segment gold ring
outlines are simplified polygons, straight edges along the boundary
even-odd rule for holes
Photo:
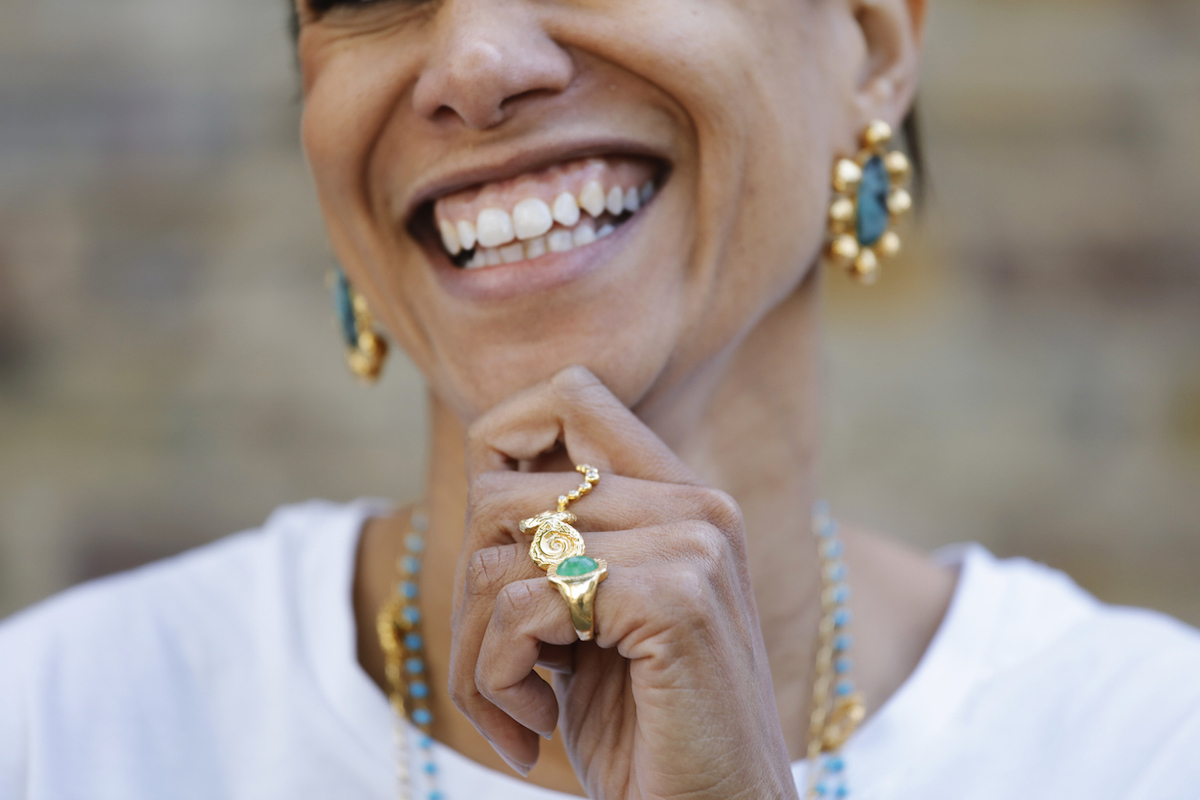
[[[580,641],[588,641],[593,639],[595,634],[594,615],[594,602],[598,584],[607,578],[607,562],[603,559],[596,559],[583,555],[571,557],[551,566],[548,571],[548,580],[555,585],[567,603],[570,613],[572,622]]]
[[[595,468],[585,464],[576,466],[576,471],[584,475],[584,480],[577,489],[559,497],[557,510],[544,512],[520,522],[518,528],[523,533],[533,532],[534,537],[530,547],[530,556],[541,569],[548,570],[552,566],[574,556],[581,556],[586,552],[582,535],[571,525],[578,519],[566,509],[569,503],[587,494],[599,480],[599,471]]]

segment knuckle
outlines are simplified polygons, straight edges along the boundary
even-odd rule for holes
[[[728,539],[721,530],[714,525],[706,522],[697,522],[688,526],[686,538],[689,548],[698,567],[706,571],[712,571],[724,563],[728,556],[729,546]]]
[[[713,488],[709,488],[705,490],[704,506],[707,518],[716,526],[731,533],[742,530],[743,525],[743,515],[739,505],[731,495],[721,490]]]
[[[473,478],[468,488],[468,505],[470,512],[476,514],[480,511],[488,509],[494,501],[507,487],[506,475],[502,472],[496,471],[481,472]]]
[[[522,619],[525,611],[534,600],[534,593],[527,581],[515,581],[502,586],[497,595],[493,617],[500,626],[506,627],[515,620]]]
[[[506,549],[497,547],[490,547],[479,550],[472,554],[468,562],[465,585],[466,592],[471,595],[492,594],[497,583],[503,579],[507,564],[511,560]]]
[[[688,566],[682,566],[667,573],[655,591],[656,599],[677,621],[695,625],[703,625],[711,616],[708,612],[711,586],[708,576],[699,568]]]

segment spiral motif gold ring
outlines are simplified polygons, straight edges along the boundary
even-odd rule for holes
[[[584,542],[580,533],[570,525],[578,519],[566,509],[568,504],[588,493],[599,480],[599,471],[588,465],[578,465],[575,470],[584,475],[584,480],[578,488],[565,495],[559,496],[557,510],[544,512],[520,522],[518,528],[523,533],[533,532],[534,537],[530,547],[530,556],[541,569],[547,570],[571,557],[584,555],[585,549]]]

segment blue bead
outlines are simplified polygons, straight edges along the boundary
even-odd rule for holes
[[[406,670],[411,674],[420,674],[424,669],[424,665],[422,660],[418,658],[409,658],[406,662]]]
[[[335,270],[335,280],[334,284],[335,304],[342,334],[347,346],[352,348],[357,346],[357,331],[350,286],[347,277],[339,266]]]
[[[424,765],[424,772],[429,775],[435,775],[437,772],[437,764],[431,761],[427,761]]]
[[[408,550],[414,553],[421,553],[424,548],[424,542],[423,537],[415,533],[410,533],[405,540],[406,546]]]
[[[418,740],[418,745],[423,749],[428,749],[432,748],[433,740],[431,736],[423,734]]]
[[[418,608],[414,606],[409,606],[404,609],[402,613],[405,620],[407,622],[411,625],[416,625],[420,620],[420,612]]]
[[[832,772],[840,772],[844,767],[844,760],[839,756],[833,755],[835,756],[829,756],[826,760],[825,765],[828,770]]]
[[[833,643],[834,650],[838,652],[844,652],[849,650],[853,643],[853,637],[846,632],[835,637]]]
[[[863,175],[857,192],[857,211],[856,236],[861,246],[869,246],[878,242],[887,229],[890,217],[887,205],[889,182],[885,165],[879,156],[873,156],[863,167]]]
[[[431,790],[427,796],[427,800],[444,800],[444,796],[441,791],[437,790]]]
[[[404,643],[405,647],[410,650],[420,650],[423,646],[423,639],[418,633],[409,633],[405,635]]]
[[[413,712],[412,717],[415,724],[423,726],[431,724],[432,720],[432,713],[427,709],[418,709]]]
[[[833,620],[835,627],[840,628],[844,627],[850,622],[852,615],[848,608],[837,608],[833,615]]]
[[[418,586],[414,581],[401,581],[399,588],[402,595],[407,599],[411,600],[416,598],[418,594]]]
[[[844,674],[850,672],[852,665],[852,660],[847,657],[839,657],[834,662],[834,669],[837,674]]]
[[[830,580],[836,582],[844,580],[846,575],[845,565],[839,562],[829,566],[827,573]]]
[[[837,682],[834,689],[836,696],[843,697],[850,695],[853,691],[853,683],[848,680],[842,680]]]
[[[848,788],[844,785],[839,785],[835,792],[835,797],[840,798],[846,798],[849,794]]]
[[[833,601],[838,604],[843,604],[848,601],[850,594],[849,586],[845,584],[840,584],[833,590]]]
[[[817,795],[823,797],[829,795],[829,786],[823,781],[816,783],[815,790]]]
[[[840,540],[834,539],[829,539],[824,542],[823,548],[825,556],[831,559],[835,559],[841,557],[843,550],[843,546]]]
[[[423,699],[427,697],[429,693],[428,685],[423,682],[414,682],[409,688],[409,692],[414,698]]]
[[[402,569],[409,574],[417,574],[420,570],[420,560],[414,556],[411,555],[403,557],[402,561]]]

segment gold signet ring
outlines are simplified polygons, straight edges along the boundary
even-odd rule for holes
[[[585,555],[578,555],[566,559],[560,563],[552,565],[548,571],[548,580],[555,585],[567,603],[570,613],[572,622],[580,641],[588,641],[593,639],[595,634],[594,613],[594,604],[597,587],[607,576],[607,563],[605,559],[594,559]]]

